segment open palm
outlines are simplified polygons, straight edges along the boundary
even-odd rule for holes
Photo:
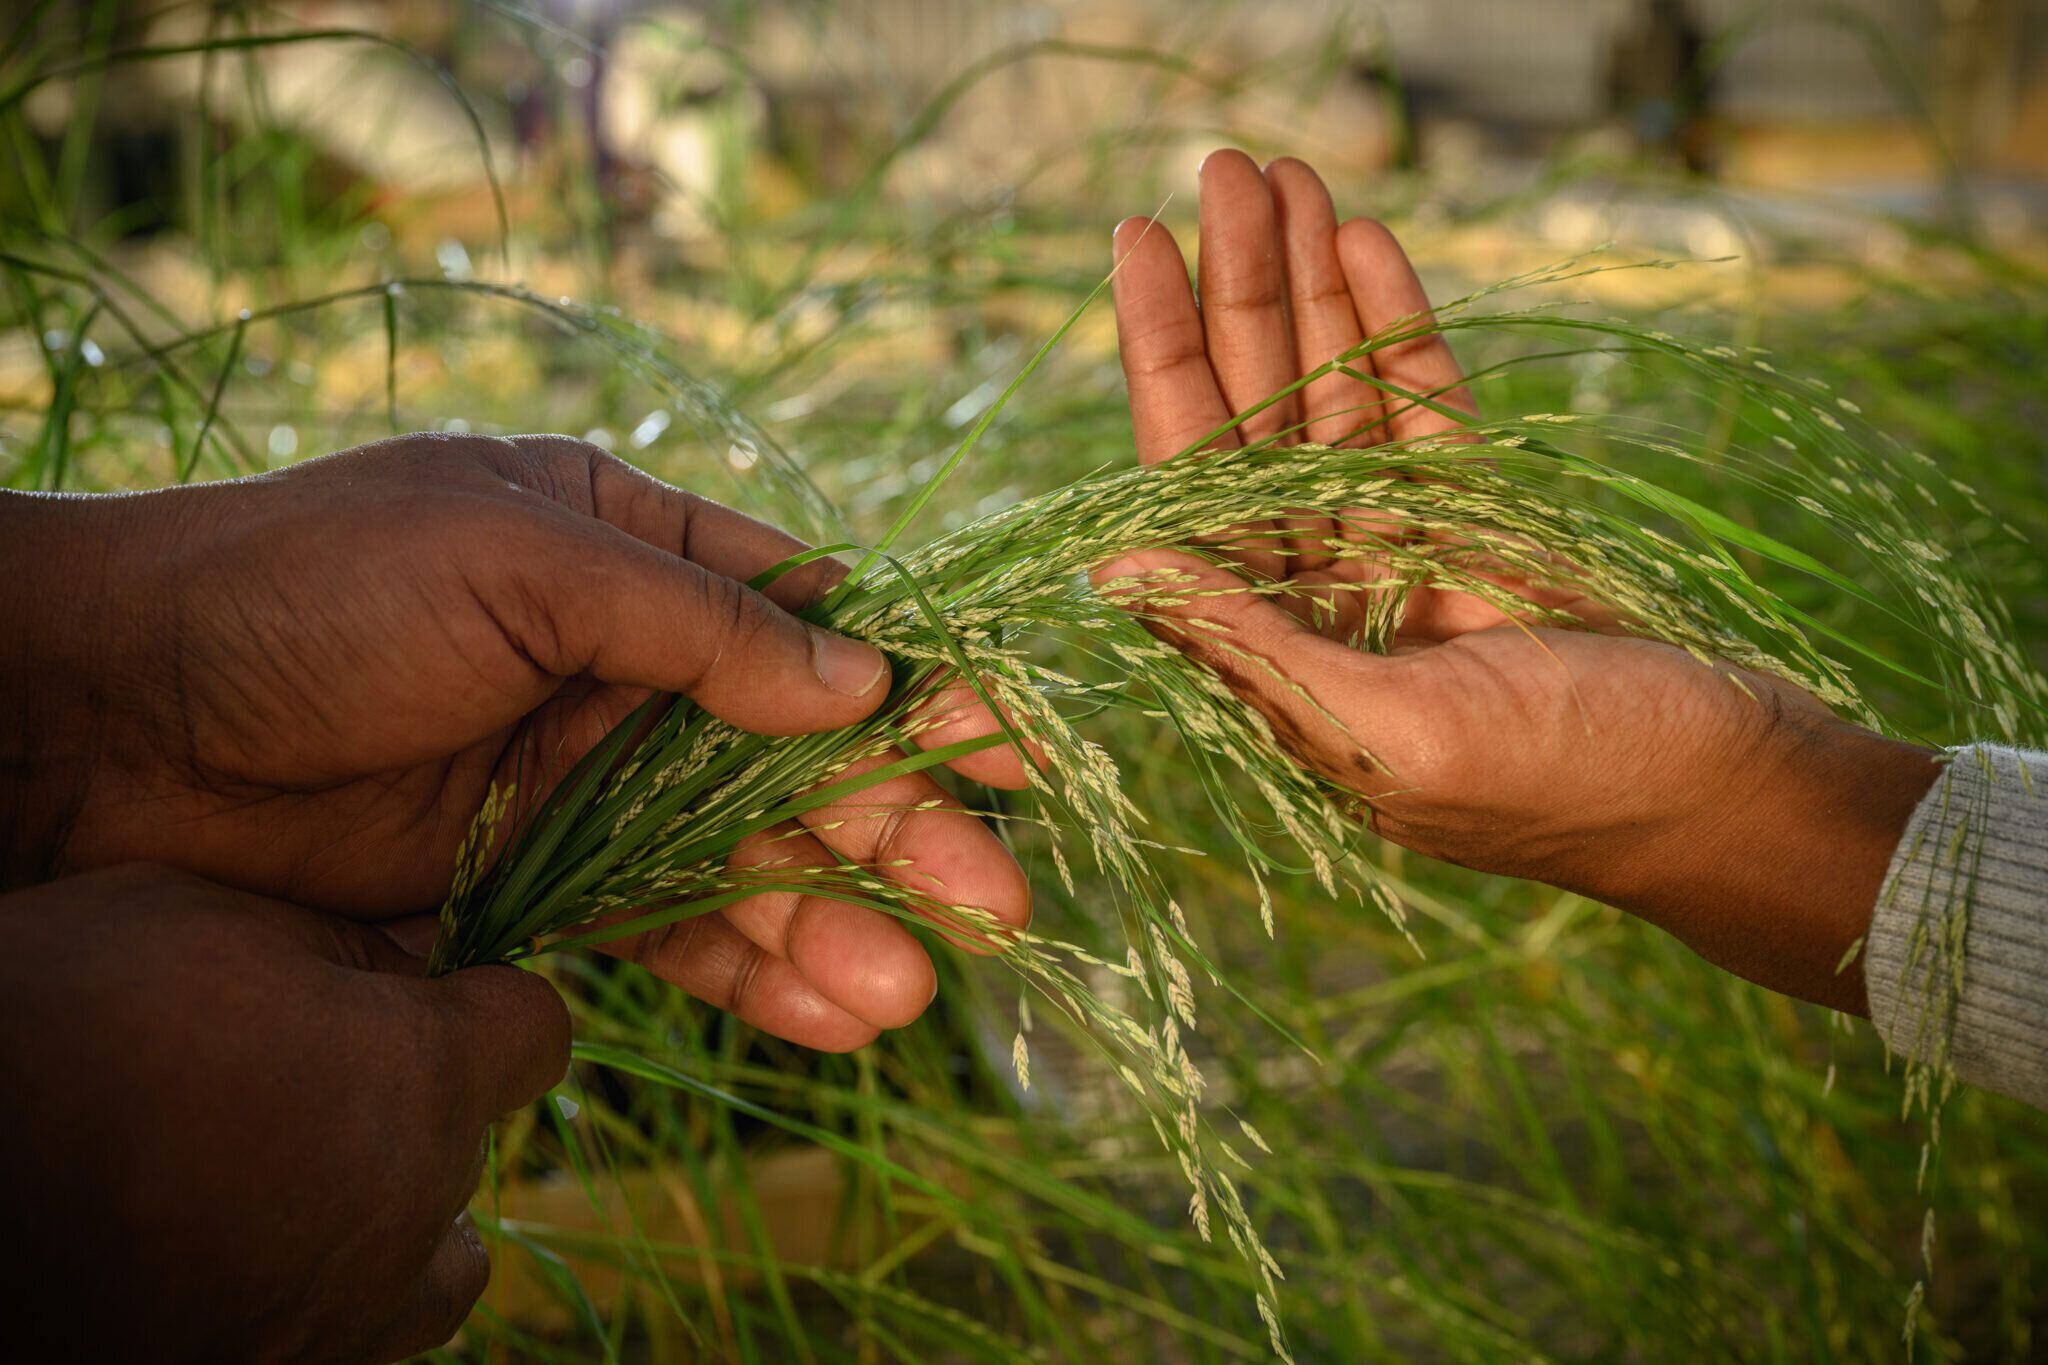
[[[1354,588],[1388,572],[1368,549],[1401,529],[1367,506],[1338,519],[1303,516],[1239,527],[1200,557],[1167,548],[1139,551],[1097,571],[1103,583],[1165,572],[1198,580],[1193,591],[1146,597],[1153,628],[1216,671],[1263,713],[1298,760],[1365,799],[1376,831],[1415,850],[1472,867],[1542,880],[1632,909],[1674,931],[1709,958],[1771,986],[1860,1010],[1861,979],[1834,972],[1864,922],[1904,816],[1927,783],[1925,754],[1845,725],[1804,691],[1776,679],[1701,662],[1673,647],[1630,637],[1601,605],[1532,583],[1505,583],[1534,602],[1579,617],[1587,629],[1530,626],[1475,595],[1425,587],[1407,592],[1389,655],[1350,648],[1368,596]],[[1240,152],[1219,151],[1203,163],[1196,288],[1168,231],[1148,218],[1127,219],[1116,230],[1118,331],[1138,453],[1146,464],[1269,439],[1355,446],[1439,436],[1455,439],[1458,411],[1473,411],[1458,365],[1441,336],[1429,333],[1375,349],[1352,366],[1377,382],[1334,371],[1255,413],[1249,411],[1369,336],[1430,312],[1424,291],[1399,244],[1381,224],[1359,218],[1339,225],[1328,191],[1310,168],[1287,158],[1261,169]],[[1855,856],[1817,860],[1801,837],[1816,801],[1841,817],[1821,835]],[[1901,776],[1862,808],[1839,799],[1844,774]],[[1231,591],[1234,574],[1287,585],[1277,596]],[[1337,538],[1369,547],[1364,554],[1330,554]],[[1177,630],[1176,619],[1200,618],[1204,630]]]

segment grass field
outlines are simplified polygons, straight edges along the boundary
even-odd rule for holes
[[[500,237],[491,186],[393,195],[248,97],[281,30],[229,15],[196,39],[223,103],[181,113],[174,132],[206,148],[145,223],[99,196],[90,112],[107,82],[145,63],[107,28],[76,52],[23,37],[0,58],[0,124],[19,157],[0,177],[0,479],[15,487],[117,489],[262,469],[405,429],[585,434],[664,477],[824,540],[872,543],[1106,272],[1111,223],[1153,209],[1193,240],[1185,161],[1211,142],[1275,153],[1291,107],[1319,146],[1318,89],[1278,63],[1212,88],[1200,32],[1172,51],[1019,49],[915,107],[829,106],[828,131],[762,118],[744,94],[765,26],[736,11],[729,46],[670,35],[687,59],[727,73],[698,120],[717,156],[680,226],[630,214],[569,136],[495,162],[510,225]],[[1918,1359],[2027,1360],[2042,1348],[2048,1119],[1968,1090],[1951,1100],[1923,1188],[1924,1128],[1869,1030],[1724,977],[1657,932],[1578,896],[1440,867],[1368,841],[1362,852],[1406,904],[1412,941],[1370,903],[1330,895],[1306,872],[1271,879],[1277,934],[1267,938],[1244,862],[1167,728],[1113,711],[1092,728],[1170,853],[1156,863],[1210,961],[1273,1022],[1200,982],[1206,1113],[1249,1160],[1234,1179],[1284,1274],[1275,1296],[1297,1359],[1861,1360],[1899,1356],[1931,1211],[1934,1273],[1910,1333]],[[760,1036],[611,960],[570,952],[539,959],[575,1008],[579,1060],[553,1100],[502,1125],[476,1214],[496,1243],[496,1280],[449,1358],[794,1361],[1222,1361],[1270,1356],[1247,1260],[1189,1225],[1183,1174],[1085,1037],[1047,1009],[1034,1019],[1030,1089],[1012,1071],[1018,991],[1000,968],[938,949],[942,987],[926,1019],[850,1057],[821,1057]],[[1878,431],[1960,483],[1927,523],[2003,599],[2023,653],[2047,662],[2048,284],[2038,254],[1898,228],[1903,247],[1882,264],[1763,235],[1728,262],[1598,276],[1516,297],[1717,344],[1766,346],[1781,368],[1824,379]],[[914,542],[1132,457],[1106,300],[1083,313],[924,512]],[[1590,246],[1540,238],[1545,198],[1593,183],[1616,200],[1713,205],[1713,192],[1644,167],[1559,168],[1524,191],[1486,196],[1413,172],[1336,183],[1340,210],[1387,214],[1443,298]],[[1746,430],[1743,399],[1610,355],[1508,366],[1476,392],[1487,414],[1606,412],[1664,422],[1698,460],[1660,464],[1654,477],[1742,523],[1824,556],[1832,547],[1716,468]],[[1052,81],[1109,70],[1130,90],[1073,136],[1026,148],[1000,185],[947,176],[945,131],[982,116],[1019,70]],[[1124,944],[1098,881],[1065,889],[1028,824],[1013,824],[1045,933],[1121,962]],[[579,48],[509,5],[461,10],[438,54],[472,74],[500,46],[569,62]],[[1990,728],[1969,703],[1866,670],[1865,693],[1902,730],[1952,742]],[[1915,647],[1892,618],[1759,561],[1748,566],[1786,598],[1889,658]],[[64,84],[76,135],[51,136],[32,116],[37,91]],[[1478,331],[1457,340],[1468,371],[1530,347]],[[464,81],[486,127],[508,124],[496,85]],[[1881,606],[1901,591],[1872,564],[1843,565]],[[336,36],[381,71],[411,57]],[[1617,260],[1670,255],[1661,244],[1621,242]],[[1089,984],[1112,1000],[1130,984],[1106,971]]]

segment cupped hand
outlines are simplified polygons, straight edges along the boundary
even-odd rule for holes
[[[12,1112],[0,1131],[0,1168],[11,1230],[31,1252],[9,1273],[20,1305],[9,1338],[29,1359],[400,1360],[447,1341],[485,1285],[490,1261],[466,1208],[479,1182],[487,1125],[545,1094],[569,1065],[569,1015],[537,974],[493,965],[426,980],[423,959],[400,950],[380,929],[225,888],[168,869],[128,864],[0,896],[0,927],[10,948],[0,966],[0,1066]]]
[[[1128,588],[1157,631],[1215,670],[1262,712],[1297,759],[1361,798],[1377,833],[1432,857],[1576,890],[1645,915],[1721,965],[1776,989],[1861,1012],[1861,974],[1837,970],[1865,927],[1893,845],[1936,770],[1930,753],[1842,723],[1807,693],[1779,679],[1701,663],[1679,649],[1624,635],[1610,612],[1540,585],[1518,585],[1533,602],[1574,611],[1587,630],[1529,625],[1474,595],[1432,588],[1409,592],[1390,655],[1349,648],[1365,593],[1336,587],[1384,572],[1370,554],[1331,556],[1329,542],[1387,533],[1369,506],[1332,518],[1243,527],[1204,558],[1162,547],[1102,567],[1098,582],[1160,576],[1201,585],[1161,601]],[[1126,220],[1116,230],[1118,330],[1139,457],[1150,464],[1208,445],[1227,447],[1273,437],[1352,445],[1456,434],[1457,418],[1392,393],[1427,395],[1439,407],[1472,412],[1456,361],[1440,336],[1424,335],[1373,351],[1353,365],[1385,386],[1335,372],[1234,426],[1231,419],[1378,331],[1429,314],[1426,295],[1398,243],[1382,225],[1358,218],[1339,225],[1327,189],[1304,163],[1285,158],[1261,170],[1240,152],[1220,151],[1203,163],[1198,296],[1168,231],[1147,219]],[[1233,574],[1283,582],[1295,590],[1278,598],[1232,591]],[[1226,649],[1212,630],[1180,631],[1174,621],[1197,617],[1228,630]]]
[[[6,620],[28,623],[27,669],[10,680],[36,712],[28,760],[60,870],[143,858],[337,913],[374,918],[434,907],[448,888],[458,846],[490,783],[515,781],[534,800],[651,691],[682,693],[737,727],[787,735],[847,726],[873,712],[889,691],[885,659],[868,645],[813,628],[793,615],[844,573],[828,560],[805,565],[756,593],[744,581],[806,548],[789,535],[653,479],[586,443],[560,437],[413,436],[385,441],[256,478],[114,498],[12,500],[4,510],[29,532],[5,558]],[[812,1046],[843,1050],[919,1015],[936,979],[923,947],[904,926],[877,912],[811,897],[767,896],[610,947],[766,1030]],[[778,857],[879,862],[1017,924],[1028,918],[1028,888],[1005,848],[922,773],[817,810],[775,843]],[[995,721],[954,693],[934,744],[992,732]],[[997,748],[955,765],[985,783],[1022,784],[1015,754]]]

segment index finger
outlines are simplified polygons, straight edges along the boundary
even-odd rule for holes
[[[714,501],[666,483],[634,465],[587,442],[559,435],[518,435],[500,443],[511,466],[496,458],[492,462],[515,480],[578,512],[595,518],[656,549],[690,561],[717,575],[743,582],[811,547],[803,540]],[[846,575],[845,567],[826,556],[793,570],[762,591],[783,610],[796,611],[816,600]]]
[[[606,455],[593,471],[594,513],[632,534],[721,576],[744,582],[813,547],[802,539],[707,498],[673,487],[625,461]],[[846,575],[846,567],[826,555],[789,571],[761,590],[784,610],[797,611],[817,600]]]

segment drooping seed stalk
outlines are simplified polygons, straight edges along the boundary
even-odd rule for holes
[[[1101,472],[984,517],[910,551],[874,549],[813,619],[881,648],[894,666],[889,700],[863,723],[799,738],[747,735],[680,699],[655,698],[612,733],[545,799],[522,812],[513,791],[493,792],[465,849],[432,959],[436,972],[624,937],[773,890],[821,895],[983,941],[1034,992],[1082,1026],[1147,1111],[1190,1184],[1190,1217],[1206,1239],[1217,1217],[1254,1272],[1275,1352],[1288,1355],[1271,1280],[1280,1272],[1223,1166],[1242,1157],[1210,1123],[1184,1033],[1197,1025],[1197,974],[1238,994],[1193,940],[1156,862],[1161,836],[1127,797],[1114,757],[1089,739],[1090,719],[1106,709],[1138,709],[1176,728],[1193,772],[1241,848],[1272,932],[1266,876],[1303,863],[1329,892],[1373,900],[1399,923],[1402,907],[1364,856],[1348,793],[1290,761],[1262,717],[1211,673],[1146,631],[1147,615],[1188,602],[1192,585],[1173,578],[1091,585],[1090,569],[1132,551],[1246,538],[1245,524],[1313,512],[1347,528],[1316,549],[1372,564],[1348,590],[1360,594],[1359,647],[1387,649],[1406,593],[1425,586],[1471,593],[1530,623],[1579,625],[1503,582],[1566,590],[1606,603],[1639,635],[1797,683],[1845,714],[1883,729],[1857,682],[1860,673],[1992,700],[1971,728],[2009,736],[2038,725],[2043,683],[2000,633],[2001,610],[1900,495],[1932,474],[1856,422],[1853,405],[1776,371],[1761,354],[1693,345],[1663,333],[1539,312],[1479,314],[1480,295],[1380,333],[1318,374],[1434,330],[1494,329],[1662,365],[1741,396],[1751,444],[1716,451],[1712,468],[1776,516],[1820,523],[1841,554],[1824,560],[1664,486],[1631,467],[1693,458],[1685,434],[1627,417],[1539,413],[1488,419],[1458,433],[1360,448],[1266,444],[1151,467]],[[998,922],[911,867],[845,864],[821,868],[729,859],[743,843],[873,785],[1015,739],[1020,731],[1043,756],[1027,816],[1047,829],[1057,872],[1072,891],[1079,860],[1127,945],[1122,963]],[[1914,604],[1889,616],[1920,645],[1909,662],[1868,648],[1780,587],[1802,578],[1878,611],[1880,595]],[[1007,733],[924,749],[936,689],[963,677],[1007,722]],[[1105,968],[1138,987],[1125,1008],[1087,984]],[[1908,1080],[1932,1115],[1941,1051]],[[1444,411],[1439,395],[1391,391],[1385,402]],[[1019,1083],[1029,1085],[1029,1043],[1021,1026],[1012,1048]],[[1286,584],[1244,582],[1235,592],[1279,594]]]

